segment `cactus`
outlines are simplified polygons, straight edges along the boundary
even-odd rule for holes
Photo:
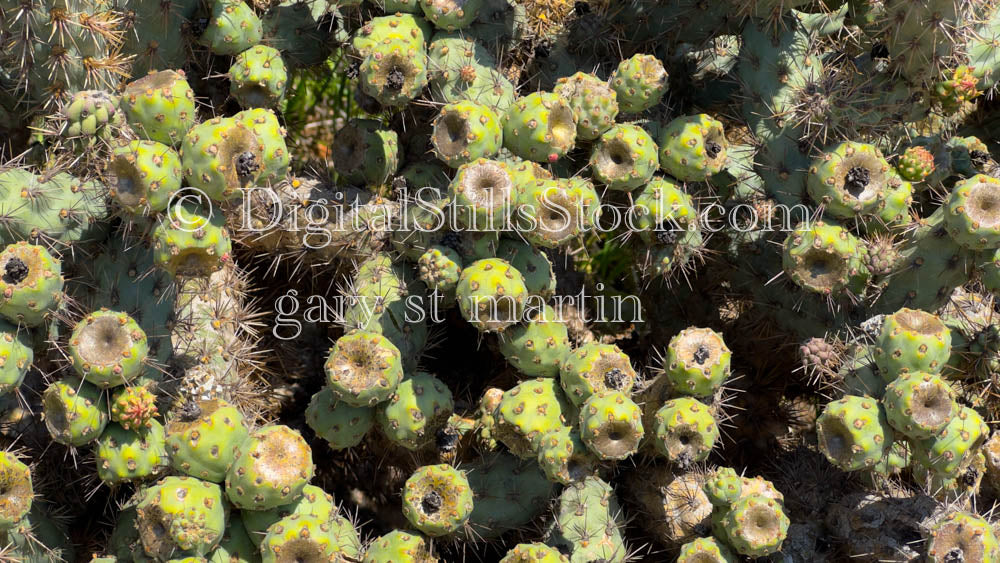
[[[734,469],[726,467],[721,467],[707,477],[703,489],[707,496],[714,506],[721,507],[727,507],[733,504],[737,500],[742,497],[742,482],[740,476],[736,474]]]
[[[507,218],[511,215],[515,198],[515,186],[506,165],[501,162],[480,158],[459,167],[449,187],[449,191],[459,223],[471,231],[499,231],[505,228]]]
[[[192,127],[183,138],[180,153],[185,178],[191,186],[200,190],[210,199],[220,201],[231,199],[240,196],[242,189],[251,187],[261,175],[264,157],[260,141],[250,127],[234,118],[215,118]]]
[[[347,122],[336,134],[337,144],[333,152],[334,167],[340,175],[350,182],[357,184],[380,185],[387,181],[397,170],[402,159],[397,133],[390,129],[383,128],[379,122],[373,120],[357,119]]]
[[[913,456],[914,460],[935,473],[951,478],[957,477],[970,463],[989,433],[989,428],[985,423],[981,415],[972,409],[963,406],[940,431],[930,438],[913,443]]]
[[[978,560],[987,561],[1000,557],[1000,544],[990,523],[981,517],[967,512],[953,510],[944,515],[928,532],[928,560],[936,563],[958,558],[965,560]]]
[[[240,445],[236,446],[235,457],[226,474],[225,481],[226,493],[231,503],[238,508],[250,510],[264,510],[288,504],[299,498],[304,487],[313,476],[314,468],[311,449],[298,432],[282,425],[273,425],[256,430]]]
[[[876,401],[870,397],[848,396],[827,404],[816,423],[820,449],[830,462],[846,471],[854,471],[872,467],[885,456],[893,441],[894,434],[886,419],[885,409]]]
[[[641,409],[626,394],[619,391],[602,391],[590,395],[580,408],[580,429],[582,440],[597,457],[603,460],[618,460],[626,458],[636,451],[644,434]]]
[[[616,90],[592,74],[578,72],[571,76],[560,78],[553,92],[567,100],[577,115],[577,139],[584,141],[591,141],[597,139],[614,125],[619,109]]]
[[[220,55],[235,55],[260,42],[263,36],[263,28],[262,23],[250,6],[241,0],[215,0],[212,5],[209,20],[199,40],[211,49],[213,53]]]
[[[67,377],[49,385],[42,396],[43,412],[46,426],[53,440],[68,446],[82,446],[98,438],[104,430],[108,421],[106,401],[100,390],[91,384],[74,377]]]
[[[570,425],[573,414],[570,405],[552,378],[537,378],[533,380],[523,381],[504,393],[494,415],[496,420],[495,437],[509,448],[514,455],[523,458],[535,458],[540,444],[548,433]]]
[[[463,269],[456,288],[456,294],[463,317],[479,330],[483,332],[501,331],[521,321],[525,303],[528,293],[522,274],[505,260],[494,258],[479,260],[470,264]]]
[[[238,409],[222,400],[206,400],[187,403],[167,421],[166,428],[166,440],[172,467],[176,470],[197,478],[218,483],[224,481],[228,470],[235,458],[236,451],[248,437],[249,431],[242,415]]]
[[[890,173],[890,167],[878,149],[871,145],[847,141],[818,156],[810,168],[807,183],[807,191],[814,201],[823,206],[825,211],[834,217],[846,219],[874,212],[886,196],[892,182],[900,182]]]
[[[258,547],[266,535],[269,528],[276,523],[289,516],[294,515],[315,517],[324,522],[330,522],[338,519],[337,514],[338,507],[334,504],[333,497],[315,485],[306,485],[302,490],[302,496],[294,502],[266,510],[251,510],[242,512],[243,523],[253,544]]]
[[[559,496],[557,512],[551,528],[548,532],[545,543],[563,552],[567,552],[570,562],[581,562],[602,559],[613,562],[623,562],[627,556],[622,536],[619,507],[613,491],[609,485],[597,477],[589,477],[584,480],[567,486]]]
[[[310,428],[320,437],[327,441],[331,448],[335,450],[344,449],[358,445],[375,423],[375,412],[373,408],[365,406],[353,406],[345,402],[338,402],[337,397],[333,390],[327,386],[314,394],[305,412],[306,421]]]
[[[658,453],[671,461],[684,467],[694,462],[705,461],[720,436],[718,424],[708,406],[693,398],[680,398],[667,401],[655,413],[656,432],[653,445]]]
[[[373,406],[389,399],[403,377],[400,352],[390,341],[380,334],[356,331],[343,336],[335,342],[325,365],[328,385],[336,399],[355,407]]]
[[[696,328],[692,327],[684,330],[673,337],[668,344],[663,371],[679,393],[700,397],[710,396],[726,381],[730,373],[731,352],[720,334],[710,329]]]
[[[103,389],[114,387],[127,383],[142,373],[148,353],[148,341],[145,333],[128,314],[103,309],[89,314],[78,322],[69,338],[68,350],[74,370],[85,380]]]
[[[650,135],[643,129],[634,125],[622,124],[613,127],[604,132],[594,145],[590,161],[591,170],[595,178],[612,190],[631,191],[645,185],[652,177],[659,167],[657,152],[658,148]]]
[[[460,101],[443,105],[434,120],[431,138],[436,157],[451,167],[455,168],[482,158],[495,156],[502,146],[502,130],[498,114],[489,106],[472,101]]]
[[[858,294],[862,293],[869,274],[861,259],[861,244],[855,236],[839,226],[818,221],[810,224],[806,223],[800,224],[786,238],[782,260],[784,271],[795,284],[809,291],[824,295],[836,295],[846,290]]]
[[[417,450],[433,442],[436,433],[445,423],[454,410],[454,403],[450,389],[434,375],[419,372],[402,380],[388,401],[379,405],[376,411],[376,420],[380,429],[392,442],[411,450]]]
[[[99,478],[107,485],[113,486],[122,482],[140,480],[155,475],[168,465],[168,460],[163,426],[157,420],[151,420],[148,427],[130,429],[115,423],[109,424],[99,438],[96,450],[96,465]]]
[[[601,201],[592,183],[580,178],[558,180],[542,178],[537,179],[519,185],[516,201],[518,208],[516,229],[530,244],[541,247],[554,248],[567,244],[576,237],[592,229],[596,224],[601,212],[600,205]]]
[[[503,117],[503,138],[504,146],[516,155],[527,160],[553,163],[565,155],[575,146],[576,136],[576,114],[568,102],[554,93],[538,92],[518,99]]]
[[[705,114],[680,117],[672,121],[663,128],[658,138],[660,167],[667,173],[681,181],[703,181],[711,175],[719,173],[727,161],[728,144],[722,124]]]
[[[646,110],[658,104],[668,88],[668,74],[661,61],[652,55],[638,54],[621,62],[610,79],[610,84],[616,93],[618,103],[622,112],[627,114],[638,113]]]
[[[361,563],[391,563],[398,561],[431,562],[435,560],[431,555],[427,540],[419,534],[398,530],[394,530],[376,538],[368,545]]]
[[[251,108],[235,114],[232,118],[244,126],[250,129],[259,143],[262,157],[260,174],[257,180],[258,184],[275,184],[284,179],[289,169],[290,155],[285,141],[286,131],[280,124],[273,110],[261,108]]]
[[[901,374],[920,372],[935,374],[940,373],[951,354],[951,331],[937,316],[923,311],[904,308],[885,318],[879,335],[878,344],[874,349],[875,361],[883,377],[889,381]]]
[[[699,538],[691,541],[681,546],[677,563],[735,563],[737,560],[726,545],[713,538]]]
[[[34,494],[31,471],[29,467],[14,454],[9,451],[0,452],[0,481],[3,485],[2,504],[0,511],[0,530],[8,530],[17,525],[27,516],[32,505]]]
[[[721,524],[729,543],[737,553],[752,557],[762,557],[779,551],[788,533],[789,521],[780,502],[760,495],[749,495],[735,502],[730,508]]]
[[[110,195],[126,212],[141,215],[166,209],[170,201],[181,187],[183,175],[180,157],[171,147],[155,141],[133,141],[116,148],[112,154],[112,160],[109,166],[112,176],[109,189]]]
[[[5,321],[0,320],[0,396],[9,394],[19,388],[23,381],[34,360],[34,352],[30,344],[28,332],[17,327]]]
[[[172,202],[165,216],[157,224],[152,234],[154,255],[154,260],[159,267],[172,275],[179,276],[206,276],[221,268],[231,259],[232,241],[222,215],[212,212],[210,208],[206,211],[193,202],[184,197]]]
[[[14,323],[22,323],[28,326],[36,326],[43,323],[56,309],[64,297],[63,291],[64,285],[61,262],[55,258],[43,247],[22,242],[8,245],[0,255],[0,268],[5,273],[0,278],[0,315]]]
[[[165,560],[177,556],[205,556],[221,539],[225,528],[227,513],[220,486],[189,477],[170,476],[163,479],[156,484],[140,493],[137,509],[136,524],[143,547],[147,555]]]
[[[564,358],[560,371],[560,383],[566,395],[575,405],[580,406],[593,394],[604,391],[617,391],[629,394],[636,382],[637,376],[627,355],[615,345],[590,342],[572,351]]]
[[[311,515],[293,514],[280,520],[269,527],[260,547],[262,562],[273,563],[295,558],[323,558],[331,560],[341,560],[361,557],[361,543],[354,526],[345,518],[338,516],[325,520]]]
[[[545,305],[539,314],[526,323],[512,327],[503,333],[501,343],[501,351],[509,363],[514,366],[524,375],[538,377],[557,377],[564,360],[570,352],[570,344],[566,325],[558,318],[555,309]]]
[[[240,53],[236,56],[228,74],[230,79],[230,93],[244,108],[265,107],[272,107],[277,105],[284,99],[285,91],[288,80],[286,68],[280,52],[272,47],[256,45]]]
[[[916,372],[914,373],[903,373],[895,380],[888,384],[882,402],[885,407],[887,421],[897,431],[911,439],[920,440],[930,438],[944,428],[957,413],[960,406],[954,401],[955,394],[952,389],[940,376]]]
[[[506,554],[500,561],[500,563],[568,563],[569,559],[555,549],[540,543],[523,543],[515,546],[510,550]]]
[[[119,106],[119,98],[101,90],[84,90],[73,94],[72,98],[62,109],[62,117],[65,121],[60,135],[72,143],[76,152],[80,152],[111,140],[126,120]]]
[[[403,489],[403,512],[409,522],[420,531],[432,537],[447,535],[456,532],[468,521],[473,509],[473,492],[464,473],[445,464],[420,467],[406,482]]]
[[[581,438],[579,432],[566,426],[545,435],[538,446],[538,465],[544,471],[547,478],[555,483],[568,484],[582,479],[596,472],[598,461]]]
[[[421,44],[418,49],[406,38],[387,40],[373,47],[371,51],[363,60],[360,67],[360,83],[363,91],[384,106],[397,107],[404,106],[418,96],[428,83],[427,69],[428,65],[427,53]]]
[[[900,156],[896,166],[898,173],[905,179],[914,182],[922,181],[934,173],[936,167],[933,154],[924,146],[916,145],[908,148]]]
[[[961,246],[974,250],[982,250],[996,247],[1000,242],[1000,216],[996,215],[995,206],[1000,196],[1000,180],[980,174],[959,182],[955,185],[943,209],[945,226],[952,239]]]
[[[179,145],[189,130],[194,126],[197,119],[194,93],[182,71],[165,70],[157,72],[153,72],[128,84],[125,89],[121,104],[125,112],[128,123],[141,138],[157,142],[174,147]]]

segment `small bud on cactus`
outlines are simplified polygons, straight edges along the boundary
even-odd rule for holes
[[[899,158],[897,165],[897,170],[904,179],[915,182],[921,181],[931,175],[935,170],[935,163],[933,154],[925,147],[917,145],[907,148],[905,152]]]

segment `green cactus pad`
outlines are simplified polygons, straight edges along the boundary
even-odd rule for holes
[[[418,0],[425,16],[437,28],[450,31],[466,28],[475,20],[483,6],[485,0]]]
[[[554,483],[569,484],[595,474],[598,467],[598,461],[581,438],[578,431],[567,427],[561,427],[557,430],[546,434],[541,441],[538,448],[538,464],[545,473],[546,477]]]
[[[348,181],[357,184],[380,185],[386,182],[397,170],[402,159],[401,151],[398,142],[398,136],[394,130],[383,127],[380,122],[374,120],[356,119],[347,122],[335,135],[336,142],[333,151],[333,161],[336,172]]]
[[[556,549],[541,543],[523,543],[515,545],[500,561],[500,563],[569,563],[570,560]]]
[[[580,563],[603,559],[607,561],[623,562],[627,554],[623,540],[623,524],[620,520],[621,511],[612,488],[598,477],[589,477],[584,480],[567,486],[559,496],[555,519],[544,542],[568,555],[569,560],[574,563]]]
[[[269,528],[278,521],[291,515],[314,516],[323,521],[331,521],[337,518],[338,507],[334,502],[333,497],[321,488],[313,485],[306,485],[302,491],[302,495],[297,501],[268,510],[248,510],[241,513],[243,521],[251,540],[255,545],[259,545],[263,540]]]
[[[728,507],[737,500],[742,497],[742,479],[733,468],[725,467],[720,467],[706,477],[703,489],[711,503],[715,506],[720,507]]]
[[[363,91],[384,106],[395,107],[404,107],[419,95],[428,84],[428,60],[426,51],[422,45],[416,47],[408,38],[388,39],[372,47],[371,51],[361,62],[359,79]]]
[[[201,43],[209,47],[214,54],[221,55],[235,55],[260,42],[263,36],[263,28],[262,23],[251,7],[241,0],[214,0],[212,7],[212,11],[205,29],[200,38]]]
[[[542,310],[530,321],[513,327],[505,331],[500,342],[500,349],[507,361],[525,375],[535,377],[558,377],[562,363],[571,349],[566,325],[558,316],[556,310],[545,304]]]

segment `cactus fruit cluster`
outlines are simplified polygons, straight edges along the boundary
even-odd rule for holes
[[[965,0],[0,0],[0,560],[40,562],[312,562],[684,563],[893,561],[1000,562],[1000,122],[1000,4]]]

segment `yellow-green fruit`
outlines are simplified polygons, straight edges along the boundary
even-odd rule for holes
[[[888,383],[901,374],[919,372],[933,374],[940,373],[951,356],[951,331],[938,316],[923,311],[904,308],[885,317],[873,355],[881,375]]]
[[[706,538],[698,538],[687,543],[681,546],[679,555],[676,563],[737,563],[737,559],[726,545],[713,537]]]
[[[108,420],[106,401],[101,391],[93,385],[75,377],[67,377],[52,383],[45,391],[42,398],[43,414],[47,428],[55,441],[70,446],[82,446],[98,438],[104,430]]]
[[[232,243],[223,214],[210,209],[206,211],[186,198],[178,198],[165,213],[152,233],[154,259],[158,267],[173,275],[194,276],[206,276],[219,269],[231,260]]]
[[[532,380],[523,381],[504,393],[494,415],[496,421],[495,434],[496,438],[509,448],[514,455],[523,458],[535,458],[542,440],[549,433],[571,425],[570,421],[574,418],[575,410],[567,400],[555,380],[551,378],[539,378]]]
[[[0,256],[0,314],[13,323],[22,323],[27,326],[37,326],[45,321],[64,299],[63,289],[64,285],[61,262],[50,254],[44,247],[23,242],[8,245]]]
[[[587,343],[568,354],[565,358],[560,369],[560,383],[568,398],[576,405],[580,405],[596,392],[611,391],[630,392],[636,383],[637,377],[629,358],[620,348],[612,344],[605,344],[595,341]]]
[[[897,379],[887,385],[882,401],[886,410],[887,420],[894,429],[909,438],[917,440],[930,438],[946,426],[957,413],[960,407],[955,401],[955,394],[950,385],[937,375],[915,372],[901,374]]]
[[[226,493],[231,503],[238,508],[246,510],[264,510],[291,503],[301,496],[302,490],[313,476],[315,467],[313,463],[311,448],[297,431],[281,424],[262,428],[252,433],[237,449],[234,460],[227,473],[225,481]]]
[[[884,407],[873,398],[847,395],[841,399],[828,404],[816,422],[819,448],[831,463],[846,471],[853,471],[872,468],[884,457],[893,442],[894,434],[886,419]]]
[[[413,375],[405,378],[399,385],[389,400],[378,406],[376,413],[376,420],[381,431],[394,443],[411,450],[417,450],[433,442],[436,432],[443,427],[454,410],[454,403],[451,391],[440,379],[428,373],[418,372]]]
[[[626,458],[636,451],[644,434],[641,409],[626,394],[619,391],[603,391],[592,394],[581,406],[579,423],[582,440],[594,454],[603,460],[618,460]]]
[[[355,407],[374,406],[389,399],[404,376],[400,352],[396,346],[381,334],[362,331],[352,331],[336,341],[328,357],[325,368],[329,388],[338,400]]]
[[[425,534],[432,536],[442,536],[456,532],[468,521],[473,509],[473,493],[464,472],[445,464],[421,467],[407,480],[402,491],[403,501],[403,513],[413,526]]]
[[[483,332],[501,331],[521,321],[525,302],[529,294],[522,274],[505,260],[493,258],[475,261],[463,269],[456,288],[456,294],[463,317],[479,330]]]
[[[864,214],[874,213],[884,201],[889,190],[902,181],[893,171],[876,146],[850,141],[845,141],[818,157],[810,167],[806,190],[815,202],[823,206],[825,212],[836,218],[848,219]]]
[[[570,560],[556,549],[547,545],[540,543],[523,543],[517,545],[509,551],[499,563],[569,563]]]
[[[655,435],[653,445],[657,452],[672,462],[684,467],[691,463],[706,460],[720,435],[718,424],[709,407],[696,399],[684,397],[667,401],[655,414]]]
[[[247,439],[249,432],[243,416],[237,408],[221,400],[205,400],[185,404],[169,421],[166,427],[168,449],[174,469],[195,477],[214,482],[222,482],[235,457],[236,449]]]
[[[31,507],[34,493],[30,468],[19,459],[15,454],[5,451],[0,451],[0,530],[7,530],[18,524],[28,513]]]
[[[664,127],[659,137],[659,160],[661,168],[673,177],[685,182],[704,181],[711,175],[719,173],[727,161],[728,145],[722,123],[705,114],[678,117]]]
[[[780,502],[760,495],[750,495],[739,500],[734,503],[723,520],[722,525],[729,543],[738,553],[751,557],[763,557],[779,551],[787,535],[790,522]]]
[[[136,526],[146,555],[162,560],[178,556],[205,556],[221,539],[225,529],[228,508],[223,499],[219,485],[188,477],[169,476],[142,492],[137,508]]]
[[[616,94],[617,101],[623,113],[638,113],[650,108],[657,104],[668,89],[668,75],[661,61],[652,55],[644,54],[637,54],[632,57],[621,62],[609,81]]]
[[[149,344],[145,333],[135,320],[126,313],[101,309],[86,316],[78,322],[69,338],[69,350],[71,362],[75,371],[87,381],[103,389],[124,385],[141,374],[145,368],[145,363],[149,350]]]
[[[1000,243],[1000,179],[980,174],[957,183],[954,187],[949,198],[943,207],[945,226],[952,239],[961,246],[974,250],[995,249]]]
[[[262,563],[288,563],[302,561],[356,561],[361,553],[360,541],[353,525],[346,519],[338,515],[325,519],[313,515],[293,514],[280,520],[267,529],[267,534],[260,546]]]
[[[412,532],[395,530],[374,539],[368,546],[361,563],[436,563],[439,559],[431,554],[429,542],[422,535]]]
[[[987,520],[975,514],[962,511],[951,511],[931,528],[928,535],[927,554],[929,563],[969,562],[987,562],[1000,561],[1000,543],[992,526]]]
[[[114,423],[108,425],[99,440],[95,453],[97,473],[100,479],[106,484],[113,486],[123,482],[142,479],[155,474],[168,464],[163,426],[157,420],[150,420],[150,426],[131,430]]]
[[[531,161],[553,163],[566,154],[575,146],[577,132],[576,115],[568,101],[553,93],[537,92],[517,99],[503,117],[503,138],[504,146],[517,156]]]
[[[989,434],[989,428],[979,413],[972,409],[963,406],[942,430],[929,439],[913,443],[913,458],[926,468],[944,476],[952,478],[957,477],[969,464]]]
[[[730,373],[731,353],[720,334],[708,328],[696,328],[692,327],[684,330],[673,337],[669,342],[663,369],[676,391],[688,395],[703,397],[712,395],[726,380]]]

